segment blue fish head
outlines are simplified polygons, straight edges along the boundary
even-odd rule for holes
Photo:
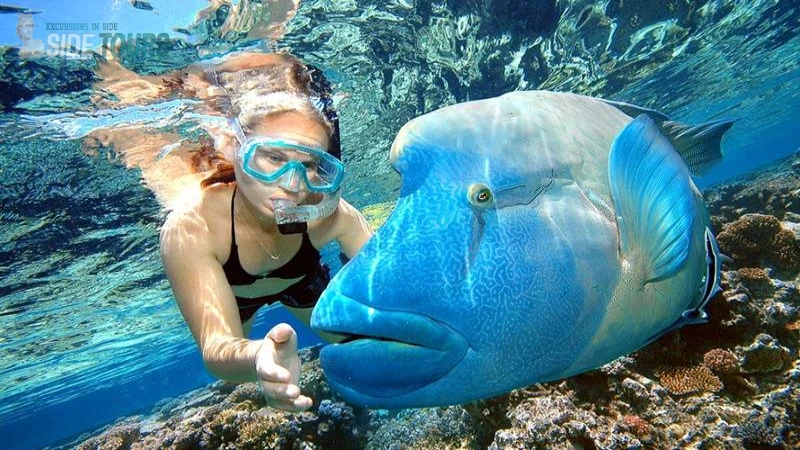
[[[551,299],[581,299],[581,288],[574,283],[575,263],[562,235],[553,230],[547,213],[536,207],[549,195],[558,194],[557,169],[512,160],[516,153],[505,149],[531,141],[511,127],[490,132],[472,122],[457,126],[458,121],[440,111],[411,121],[403,128],[394,143],[390,161],[403,178],[400,193],[394,212],[353,260],[334,277],[315,308],[311,327],[347,336],[343,342],[326,346],[321,353],[321,364],[330,385],[352,403],[370,407],[395,408],[454,404],[494,395],[556,375],[571,363],[570,335],[580,314],[580,305],[566,301],[556,304]]]

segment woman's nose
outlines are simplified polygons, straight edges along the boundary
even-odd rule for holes
[[[293,192],[299,192],[302,187],[303,181],[298,173],[297,169],[293,169],[288,171],[281,177],[279,181],[279,185],[288,191]]]

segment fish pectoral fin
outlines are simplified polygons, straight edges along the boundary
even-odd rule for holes
[[[616,211],[622,257],[626,258],[639,248],[648,264],[645,282],[653,282],[671,276],[683,266],[688,257],[690,245],[690,232],[696,212],[696,198],[698,194],[687,167],[668,139],[661,133],[657,125],[646,115],[641,115],[627,125],[614,140],[609,156],[608,173],[612,196]]]
[[[722,260],[716,240],[710,228],[706,228],[705,233],[706,261],[706,274],[704,278],[704,283],[701,289],[702,295],[697,303],[683,312],[679,318],[671,325],[655,334],[647,340],[647,345],[666,334],[687,325],[700,324],[708,322],[709,317],[706,308],[715,295],[721,291],[721,277],[720,273]]]

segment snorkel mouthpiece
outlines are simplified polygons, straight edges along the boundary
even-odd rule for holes
[[[307,221],[303,220],[297,213],[298,208],[296,204],[290,200],[286,199],[277,199],[273,201],[275,219],[280,233],[285,235],[292,234],[298,234],[307,231]]]
[[[284,235],[299,234],[303,233],[307,231],[307,222],[296,222],[294,223],[279,224],[278,227],[279,232]]]
[[[334,193],[328,194],[323,194],[323,198],[318,204],[312,205],[298,205],[288,199],[277,199],[273,200],[273,209],[274,215],[279,231],[283,234],[293,234],[302,233],[307,230],[307,222],[324,218],[330,215],[337,209],[340,198],[341,191],[337,189]]]

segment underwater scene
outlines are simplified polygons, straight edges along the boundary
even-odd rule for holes
[[[797,0],[436,0],[110,0],[87,3],[0,0],[0,448],[175,449],[787,449],[800,447],[800,4]]]

